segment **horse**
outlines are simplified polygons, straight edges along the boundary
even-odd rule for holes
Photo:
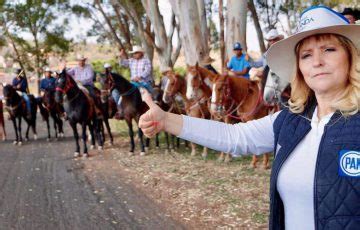
[[[37,104],[36,100],[33,95],[28,95],[30,100],[31,110],[30,118],[27,115],[27,111],[25,99],[16,92],[12,85],[4,85],[3,88],[3,93],[5,100],[5,107],[9,114],[13,124],[15,132],[16,138],[14,142],[13,141],[14,145],[22,145],[21,123],[23,118],[26,122],[28,126],[26,131],[25,140],[29,140],[29,130],[31,126],[34,135],[34,139],[37,140],[36,124]]]
[[[266,103],[271,104],[278,104],[281,108],[285,106],[290,96],[290,92],[291,90],[289,82],[283,80],[269,69],[268,65],[267,67],[264,68],[261,82],[262,80],[263,90],[262,88],[263,94],[263,99]]]
[[[88,125],[91,137],[91,149],[95,146],[94,130],[95,131],[98,144],[98,149],[101,150],[103,149],[103,139],[101,136],[101,131],[100,127],[101,121],[101,115],[97,108],[95,108],[95,103],[93,98],[91,98],[86,89],[80,89],[74,79],[67,74],[65,68],[58,76],[55,83],[56,88],[55,95],[55,101],[58,103],[63,104],[66,113],[75,138],[76,148],[74,153],[74,157],[78,157],[81,156],[79,142],[79,137],[76,125],[78,123],[82,126],[83,153],[84,153],[83,157],[89,157],[88,150],[86,142],[86,129]]]
[[[166,104],[172,102],[172,105],[178,110],[180,109],[179,103],[176,99],[176,96],[180,95],[184,103],[185,107],[185,111],[178,111],[178,113],[181,114],[185,113],[190,116],[197,117],[201,117],[208,118],[209,116],[206,100],[200,98],[188,100],[186,95],[187,89],[187,84],[186,79],[175,73],[170,70],[168,74],[167,73],[168,80],[166,84],[163,96],[163,100]],[[191,156],[196,156],[196,145],[191,142]],[[205,146],[201,157],[207,158],[207,149]]]
[[[57,140],[58,136],[60,137],[64,137],[63,124],[63,122],[61,118],[63,111],[62,105],[56,102],[55,101],[55,91],[53,90],[46,89],[44,92],[43,96],[38,100],[38,104],[40,112],[47,125],[48,136],[47,138],[48,142],[51,138],[50,126],[49,121],[49,117],[51,116],[53,120],[53,125],[55,133],[55,137]]]
[[[164,95],[164,91],[162,90],[160,85],[156,85],[153,90],[153,94],[154,102],[161,108],[165,111],[174,113],[179,114],[183,114],[185,113],[183,109],[178,101],[172,100],[166,103],[163,99]],[[167,149],[164,151],[167,153],[172,150],[176,147],[179,148],[180,146],[180,138],[176,138],[176,146],[175,143],[175,136],[171,135],[171,144],[169,141],[169,137],[168,133],[164,132],[165,136],[165,142],[166,140]],[[156,144],[156,148],[159,148],[159,134],[157,134],[155,138]],[[185,141],[185,145],[187,148],[188,143],[189,142]]]
[[[0,99],[0,136],[3,141],[7,140],[6,139],[5,123],[4,119],[3,110],[3,105],[1,97]]]
[[[113,118],[115,115],[117,111],[117,107],[115,102],[113,98],[110,96],[109,91],[110,90],[101,90],[101,97],[100,95],[101,101],[101,105],[100,105],[103,116],[103,123],[104,123],[107,130],[107,132],[110,138],[110,145],[113,145],[113,137],[109,123],[109,119]]]
[[[135,144],[134,137],[133,126],[132,121],[134,120],[138,124],[140,116],[148,110],[148,106],[142,100],[140,91],[138,87],[131,83],[123,77],[119,75],[118,84],[113,85],[119,92],[122,98],[121,103],[122,110],[124,115],[123,118],[126,122],[129,130],[130,143],[131,145],[129,154],[130,156],[134,155]],[[146,155],[142,129],[138,128],[138,134],[140,142],[140,146],[141,150],[140,154],[141,156]],[[150,145],[149,144],[149,140],[147,137],[146,142],[146,146]]]
[[[274,111],[274,106],[269,105],[264,102],[258,82],[249,80],[242,77],[234,77],[226,75],[219,75],[213,82],[213,88],[211,102],[211,109],[213,113],[224,119],[226,123],[230,123],[233,120],[237,120],[241,122],[246,122],[254,119],[258,119],[263,117]],[[269,169],[269,155],[268,153],[264,155],[264,168]],[[253,157],[252,166],[256,168],[257,159],[255,155]],[[225,160],[228,161],[232,158],[227,153]]]

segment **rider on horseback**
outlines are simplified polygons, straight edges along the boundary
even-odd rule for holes
[[[28,83],[26,78],[21,68],[19,68],[15,70],[15,73],[16,75],[12,82],[12,85],[15,90],[20,92],[24,100],[25,100],[27,111],[26,117],[29,119],[31,118],[31,105],[30,100],[28,96],[28,91],[29,93],[28,87]]]
[[[52,72],[49,67],[46,67],[44,71],[45,78],[41,80],[40,85],[40,90],[41,94],[43,94],[45,90],[54,91],[55,91],[55,85],[56,77],[55,79],[52,75]]]

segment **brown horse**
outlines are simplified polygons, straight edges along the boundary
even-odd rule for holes
[[[258,119],[263,117],[274,111],[274,107],[266,104],[262,98],[261,89],[256,81],[251,81],[241,77],[233,77],[226,75],[218,76],[213,82],[213,92],[211,102],[211,111],[217,116],[224,119],[226,123],[236,120],[242,122],[246,122],[254,119]],[[264,155],[264,168],[269,169],[269,155],[268,153]],[[256,168],[257,159],[255,155],[253,157],[252,166]],[[225,160],[227,161],[231,160],[230,155],[226,155]],[[220,157],[224,159],[224,156]]]
[[[185,111],[188,116],[210,119],[210,114],[208,106],[209,99],[211,95],[211,91],[210,87],[202,83],[202,73],[200,74],[198,69],[202,68],[197,66],[193,66],[195,67],[188,66],[188,73],[185,79],[178,75],[171,72],[167,74],[169,79],[165,88],[163,100],[168,103],[169,98],[173,98],[177,95],[180,95],[182,97],[185,104]],[[191,153],[192,157],[196,155],[196,145],[192,143],[191,144],[192,149]],[[205,146],[202,155],[204,158],[207,157],[207,149]]]

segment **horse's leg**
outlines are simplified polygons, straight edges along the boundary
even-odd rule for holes
[[[228,153],[227,153],[225,157],[224,162],[227,163],[232,161],[232,155]]]
[[[191,142],[191,150],[192,148],[191,152],[191,156],[195,156],[196,154],[196,144],[195,144]]]
[[[204,146],[202,156],[205,160],[207,157],[208,153],[208,149],[209,148],[205,147]]]
[[[134,134],[131,120],[127,119],[126,118],[126,122],[127,124],[129,129],[129,133],[130,141],[131,146],[129,154],[131,157],[134,153],[135,145],[134,138]]]
[[[36,125],[36,115],[35,118],[34,117],[31,123],[31,127],[33,132],[34,138],[34,140],[37,140],[37,136]]]
[[[173,135],[171,135],[171,138],[170,149],[173,150],[175,149],[175,136]]]
[[[63,122],[61,118],[57,115],[57,120],[59,132],[60,137],[64,137],[63,124]]]
[[[150,138],[146,138],[145,141],[145,151],[148,152],[149,150],[150,142]]]
[[[113,145],[113,137],[109,123],[108,119],[104,119],[104,122],[108,133],[110,138],[110,145]]]
[[[89,129],[91,140],[91,144],[90,149],[94,149],[95,147],[94,127],[95,124],[93,122],[89,122]]]
[[[87,146],[87,137],[86,130],[87,124],[86,122],[82,122],[81,127],[82,125],[82,139],[83,143],[84,153],[83,157],[87,157],[89,156]]]
[[[57,115],[55,114],[53,114],[52,117],[53,121],[53,125],[55,132],[55,138],[58,139],[58,127],[57,123],[58,123],[57,119]]]
[[[30,122],[28,123],[25,119],[27,126],[27,127],[25,135],[25,140],[28,141],[29,139],[29,134],[30,126],[31,126]]]
[[[17,126],[18,130],[19,140],[18,141],[18,145],[22,145],[22,138],[21,127],[22,119],[20,115],[18,118],[18,128]]]
[[[97,138],[98,146],[98,150],[103,150],[103,138],[104,130],[102,124],[103,123],[102,119],[96,119],[95,117],[94,122],[95,122],[94,126],[95,130],[94,129]]]
[[[160,148],[159,144],[160,146],[159,137],[160,133],[157,133],[155,137],[155,143],[156,149],[159,149]]]
[[[166,154],[170,152],[170,148],[169,135],[166,131],[165,133],[165,137],[167,149],[165,151]]]
[[[176,137],[176,146],[178,150],[180,147],[180,138]]]
[[[185,140],[184,139],[185,143],[185,148],[188,149],[189,149],[189,141]]]
[[[18,143],[19,139],[18,131],[17,127],[16,118],[12,118],[12,120],[15,132],[16,139],[15,140],[13,143],[15,145]]]
[[[252,156],[252,160],[251,164],[252,168],[257,168],[257,165],[258,159],[256,155],[254,155]]]
[[[263,157],[263,165],[264,169],[269,169],[270,168],[269,161],[270,154],[269,153],[265,153]]]
[[[80,156],[80,152],[79,137],[77,129],[76,124],[75,122],[70,122],[70,125],[73,130],[73,133],[76,145],[76,149],[74,153],[74,157],[76,157]]]
[[[144,142],[143,139],[143,133],[141,129],[139,128],[138,127],[138,132],[140,143],[141,150],[140,155],[142,156],[146,155]]]
[[[50,126],[49,122],[50,124],[49,118],[50,120],[49,116],[46,120],[47,129],[48,133],[48,136],[47,141],[50,141],[51,136],[50,131]],[[56,131],[56,126],[55,129]]]

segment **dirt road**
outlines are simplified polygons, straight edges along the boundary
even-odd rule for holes
[[[63,140],[47,142],[45,138],[45,132],[43,122],[38,123],[39,140],[26,142],[21,146],[14,146],[12,142],[14,134],[12,125],[7,121],[6,126],[9,140],[5,142],[0,142],[0,229],[116,229],[181,229],[185,228],[182,224],[175,221],[160,207],[141,192],[137,190],[126,179],[122,179],[120,175],[111,172],[111,168],[101,172],[94,170],[96,168],[90,166],[103,158],[108,157],[103,153],[93,152],[94,158],[74,160],[72,156],[74,144],[69,132],[69,127],[66,123],[66,136]],[[96,155],[104,154],[100,157],[96,157]]]

